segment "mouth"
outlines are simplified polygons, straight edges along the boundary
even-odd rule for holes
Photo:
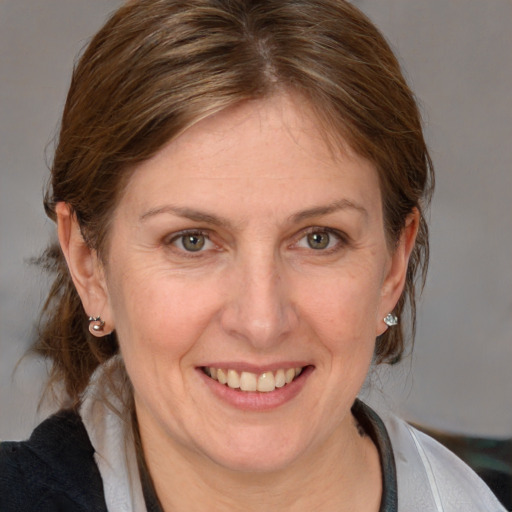
[[[238,371],[234,369],[209,367],[202,367],[201,370],[210,378],[234,390],[242,392],[253,392],[268,393],[287,386],[296,380],[303,372],[306,367],[284,368],[278,369],[274,371],[265,371],[261,373],[255,373],[247,371]]]

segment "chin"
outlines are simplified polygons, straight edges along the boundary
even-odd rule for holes
[[[218,465],[228,470],[245,473],[272,473],[284,470],[289,467],[304,454],[305,444],[289,435],[283,435],[282,428],[277,432],[271,432],[275,429],[264,429],[252,428],[242,437],[239,431],[231,436],[229,441],[218,445],[216,451],[209,450],[209,457]]]

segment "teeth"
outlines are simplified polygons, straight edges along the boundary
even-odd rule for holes
[[[294,368],[290,368],[285,371],[285,380],[286,384],[289,384],[295,377],[295,370]]]
[[[281,388],[282,387],[286,384],[285,371],[281,369],[277,371],[275,377],[275,385],[277,388]]]
[[[290,383],[303,372],[303,367],[280,369],[274,372],[270,371],[264,372],[259,375],[251,372],[243,371],[239,374],[236,370],[210,367],[204,367],[205,374],[222,384],[234,389],[238,389],[247,392],[271,392]]]
[[[227,382],[227,376],[223,369],[217,369],[217,378],[218,382],[222,384],[226,384]],[[213,379],[213,374],[212,377]]]
[[[273,372],[265,372],[258,377],[258,385],[257,389],[261,392],[270,392],[275,390],[275,380]]]
[[[242,372],[240,378],[240,389],[243,391],[256,391],[258,386],[257,378],[255,374],[248,372]]]
[[[229,369],[227,375],[227,383],[229,387],[235,389],[240,388],[240,378],[238,372],[235,372],[237,371]]]

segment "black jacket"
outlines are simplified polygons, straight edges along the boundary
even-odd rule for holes
[[[74,411],[62,411],[48,419],[36,428],[28,441],[22,442],[0,442],[0,512],[107,512],[101,477],[93,457],[94,451],[80,417]]]

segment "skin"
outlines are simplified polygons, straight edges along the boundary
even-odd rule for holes
[[[103,316],[106,332],[116,329],[127,370],[134,387],[136,410],[146,460],[164,510],[202,510],[215,504],[214,510],[348,510],[378,510],[381,493],[381,476],[377,450],[368,438],[359,436],[350,409],[369,370],[376,337],[387,328],[382,319],[393,309],[401,293],[418,223],[417,212],[410,215],[397,248],[391,253],[385,236],[378,176],[373,166],[345,146],[336,154],[325,144],[319,124],[301,98],[280,94],[267,99],[237,105],[198,123],[135,170],[120,200],[112,223],[106,265],[85,245],[67,204],[58,204],[59,238],[87,314]],[[277,406],[260,409],[237,406],[215,391],[221,385],[206,377],[199,367],[216,366],[256,369],[287,367],[299,364],[309,368],[295,394]],[[205,246],[198,252],[187,251],[183,245],[183,230],[191,230]],[[329,240],[325,250],[310,247],[311,233]]]

